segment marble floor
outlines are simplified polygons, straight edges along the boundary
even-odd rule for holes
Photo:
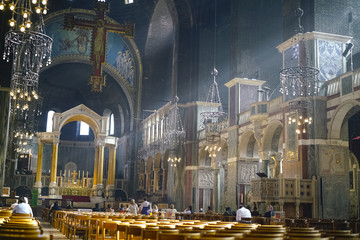
[[[52,235],[54,240],[67,240],[67,238],[59,231],[53,227],[51,226],[49,222],[41,221],[40,223],[44,231],[44,234],[47,235]]]

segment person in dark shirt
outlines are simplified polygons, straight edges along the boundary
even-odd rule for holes
[[[267,210],[269,211],[265,212],[264,217],[271,218],[273,216],[274,216],[273,210],[273,206],[272,205],[268,205]]]
[[[258,211],[257,212],[257,208],[256,205],[255,205],[252,212],[252,216],[256,216],[255,217],[260,215]]]
[[[95,204],[95,208],[92,209],[94,213],[95,212],[100,212],[101,210],[100,205],[101,204],[97,203]]]
[[[235,216],[236,215],[235,211],[233,211],[232,212],[231,207],[227,206],[229,207],[226,207],[226,209],[223,215],[226,216]]]

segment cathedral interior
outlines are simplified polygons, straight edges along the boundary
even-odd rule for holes
[[[14,196],[26,196],[32,199],[32,206],[46,206],[53,200],[72,200],[74,207],[91,207],[96,203],[111,203],[115,208],[133,198],[140,202],[143,198],[166,208],[172,203],[180,211],[190,204],[196,212],[209,206],[216,212],[224,212],[227,205],[236,210],[240,205],[256,206],[263,215],[268,204],[286,217],[298,217],[340,219],[360,218],[360,182],[360,17],[359,0],[116,0],[49,0],[43,17],[38,17],[23,31],[8,25],[15,16],[5,9],[0,11],[0,52],[4,57],[0,59],[0,188],[2,204],[10,204]],[[33,43],[37,37],[47,43],[40,46]]]

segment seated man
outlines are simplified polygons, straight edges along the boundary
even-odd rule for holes
[[[236,213],[236,221],[238,222],[242,222],[249,223],[252,221],[247,220],[247,219],[251,219],[251,214],[250,210],[249,210],[241,205],[240,206]],[[246,219],[245,221],[244,217],[245,219],[246,217]]]
[[[25,197],[20,197],[18,202],[20,203],[14,207],[13,212],[13,213],[17,213],[30,214],[31,218],[33,215],[32,209],[29,204],[27,204],[24,198]]]

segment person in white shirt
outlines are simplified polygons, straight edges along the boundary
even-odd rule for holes
[[[176,217],[177,210],[175,208],[174,204],[171,204],[170,207],[170,211],[169,216],[171,219],[175,219]]]
[[[139,208],[137,204],[136,204],[134,199],[131,199],[130,206],[129,204],[127,211],[128,209],[128,213],[133,214],[138,214],[139,210]]]
[[[140,208],[141,214],[148,215],[150,215],[151,209],[151,205],[147,200],[145,197],[144,200],[142,204],[141,203]]]
[[[236,213],[236,221],[238,222],[242,222],[242,218],[251,218],[251,214],[250,210],[249,210],[241,205],[240,206]]]
[[[29,204],[27,204],[24,198],[25,197],[20,197],[19,200],[19,204],[14,207],[13,212],[13,213],[17,213],[30,214],[31,218],[33,215],[32,209]]]

